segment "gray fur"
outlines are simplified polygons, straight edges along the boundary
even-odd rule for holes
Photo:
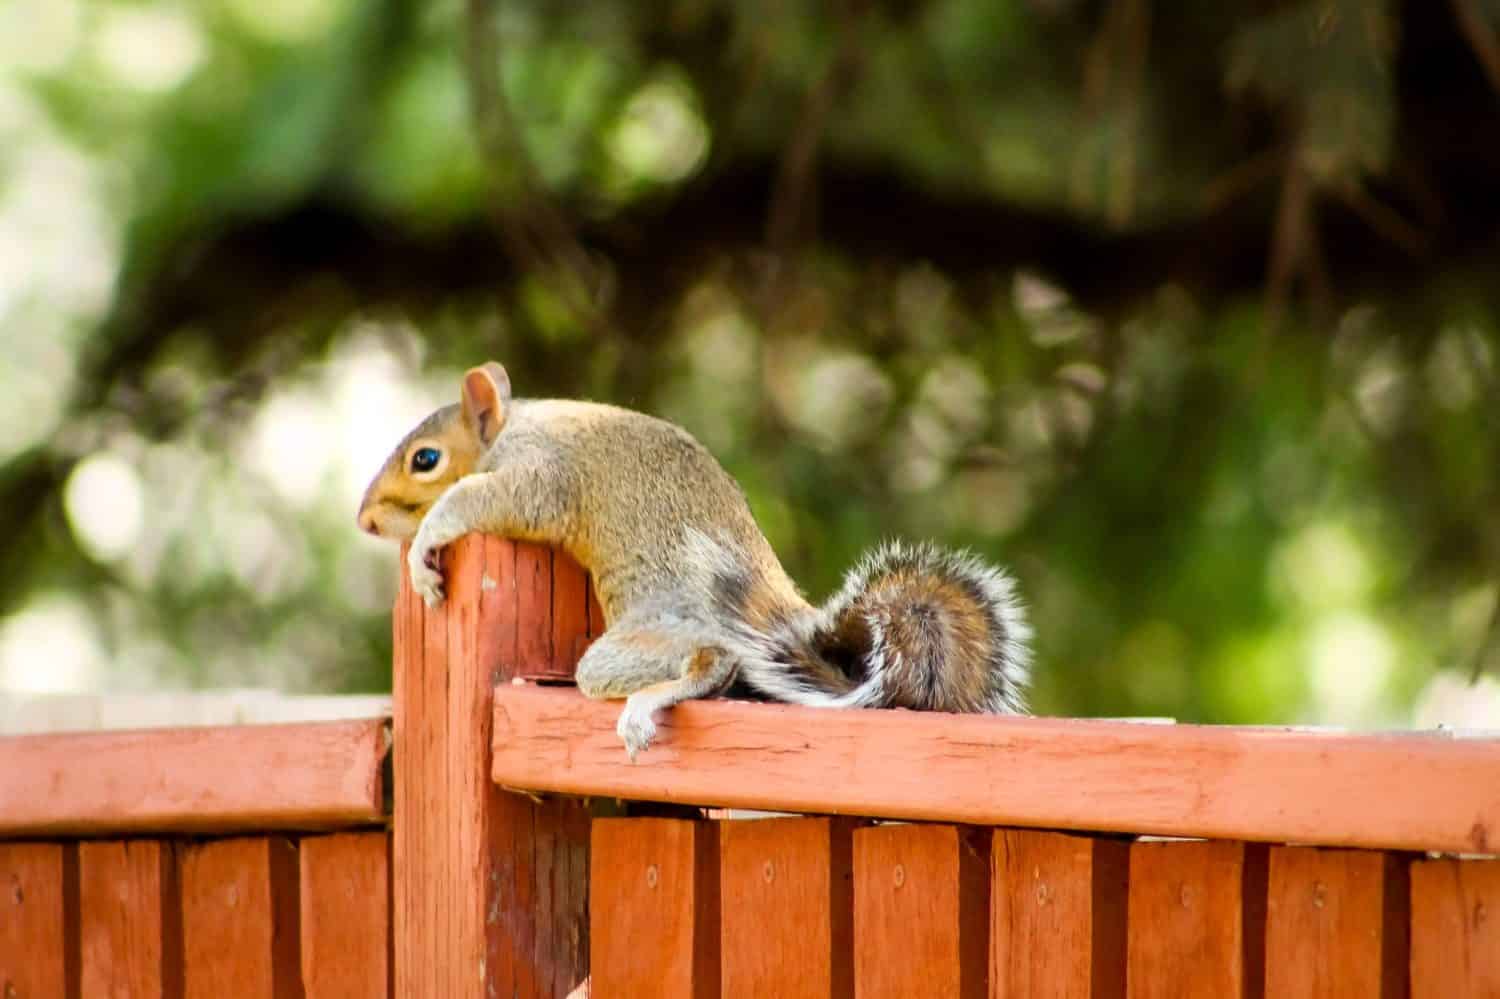
[[[624,409],[581,402],[515,399],[506,404],[504,423],[469,475],[454,482],[428,510],[409,551],[412,584],[431,604],[442,600],[442,581],[431,554],[467,532],[480,531],[561,546],[591,571],[610,627],[578,663],[580,690],[593,697],[628,697],[617,729],[633,757],[654,738],[653,713],[688,698],[713,695],[737,679],[772,699],[819,707],[905,706],[938,710],[1023,713],[1031,632],[1009,576],[966,553],[892,542],[871,552],[850,571],[842,588],[820,609],[802,598],[761,533],[737,484],[696,440],[676,425]]]

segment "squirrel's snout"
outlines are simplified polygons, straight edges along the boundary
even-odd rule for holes
[[[362,509],[357,516],[357,522],[360,528],[373,536],[380,536],[380,530],[373,510],[367,509]]]

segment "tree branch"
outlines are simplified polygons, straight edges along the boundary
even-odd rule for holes
[[[605,282],[577,238],[568,219],[552,199],[525,146],[525,141],[502,87],[500,46],[494,23],[493,0],[468,0],[466,63],[474,130],[493,190],[498,195],[506,190],[507,173],[501,166],[509,163],[515,170],[514,195],[519,211],[504,211],[497,199],[496,220],[507,249],[520,269],[533,271],[548,281],[562,300],[581,322],[597,334],[607,331],[608,323],[599,305],[605,296]]]
[[[1479,62],[1492,88],[1500,96],[1500,41],[1478,7],[1474,0],[1451,0],[1451,5],[1460,30]]]

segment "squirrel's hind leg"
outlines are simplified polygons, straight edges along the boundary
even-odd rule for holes
[[[735,665],[733,658],[699,629],[670,630],[665,627],[632,627],[620,621],[589,647],[580,660],[575,675],[580,690],[588,696],[598,698],[627,697],[616,729],[632,759],[651,744],[656,732],[654,713],[686,700],[708,696],[722,690],[734,679]]]

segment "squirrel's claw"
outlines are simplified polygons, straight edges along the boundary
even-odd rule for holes
[[[654,739],[656,732],[656,726],[649,708],[632,696],[627,699],[618,720],[616,730],[623,743],[632,762],[636,760],[637,754],[648,748]]]
[[[438,549],[431,549],[424,552],[413,546],[408,559],[408,568],[412,587],[422,598],[429,608],[435,608],[441,605],[444,599],[444,578],[435,567],[438,563]]]

